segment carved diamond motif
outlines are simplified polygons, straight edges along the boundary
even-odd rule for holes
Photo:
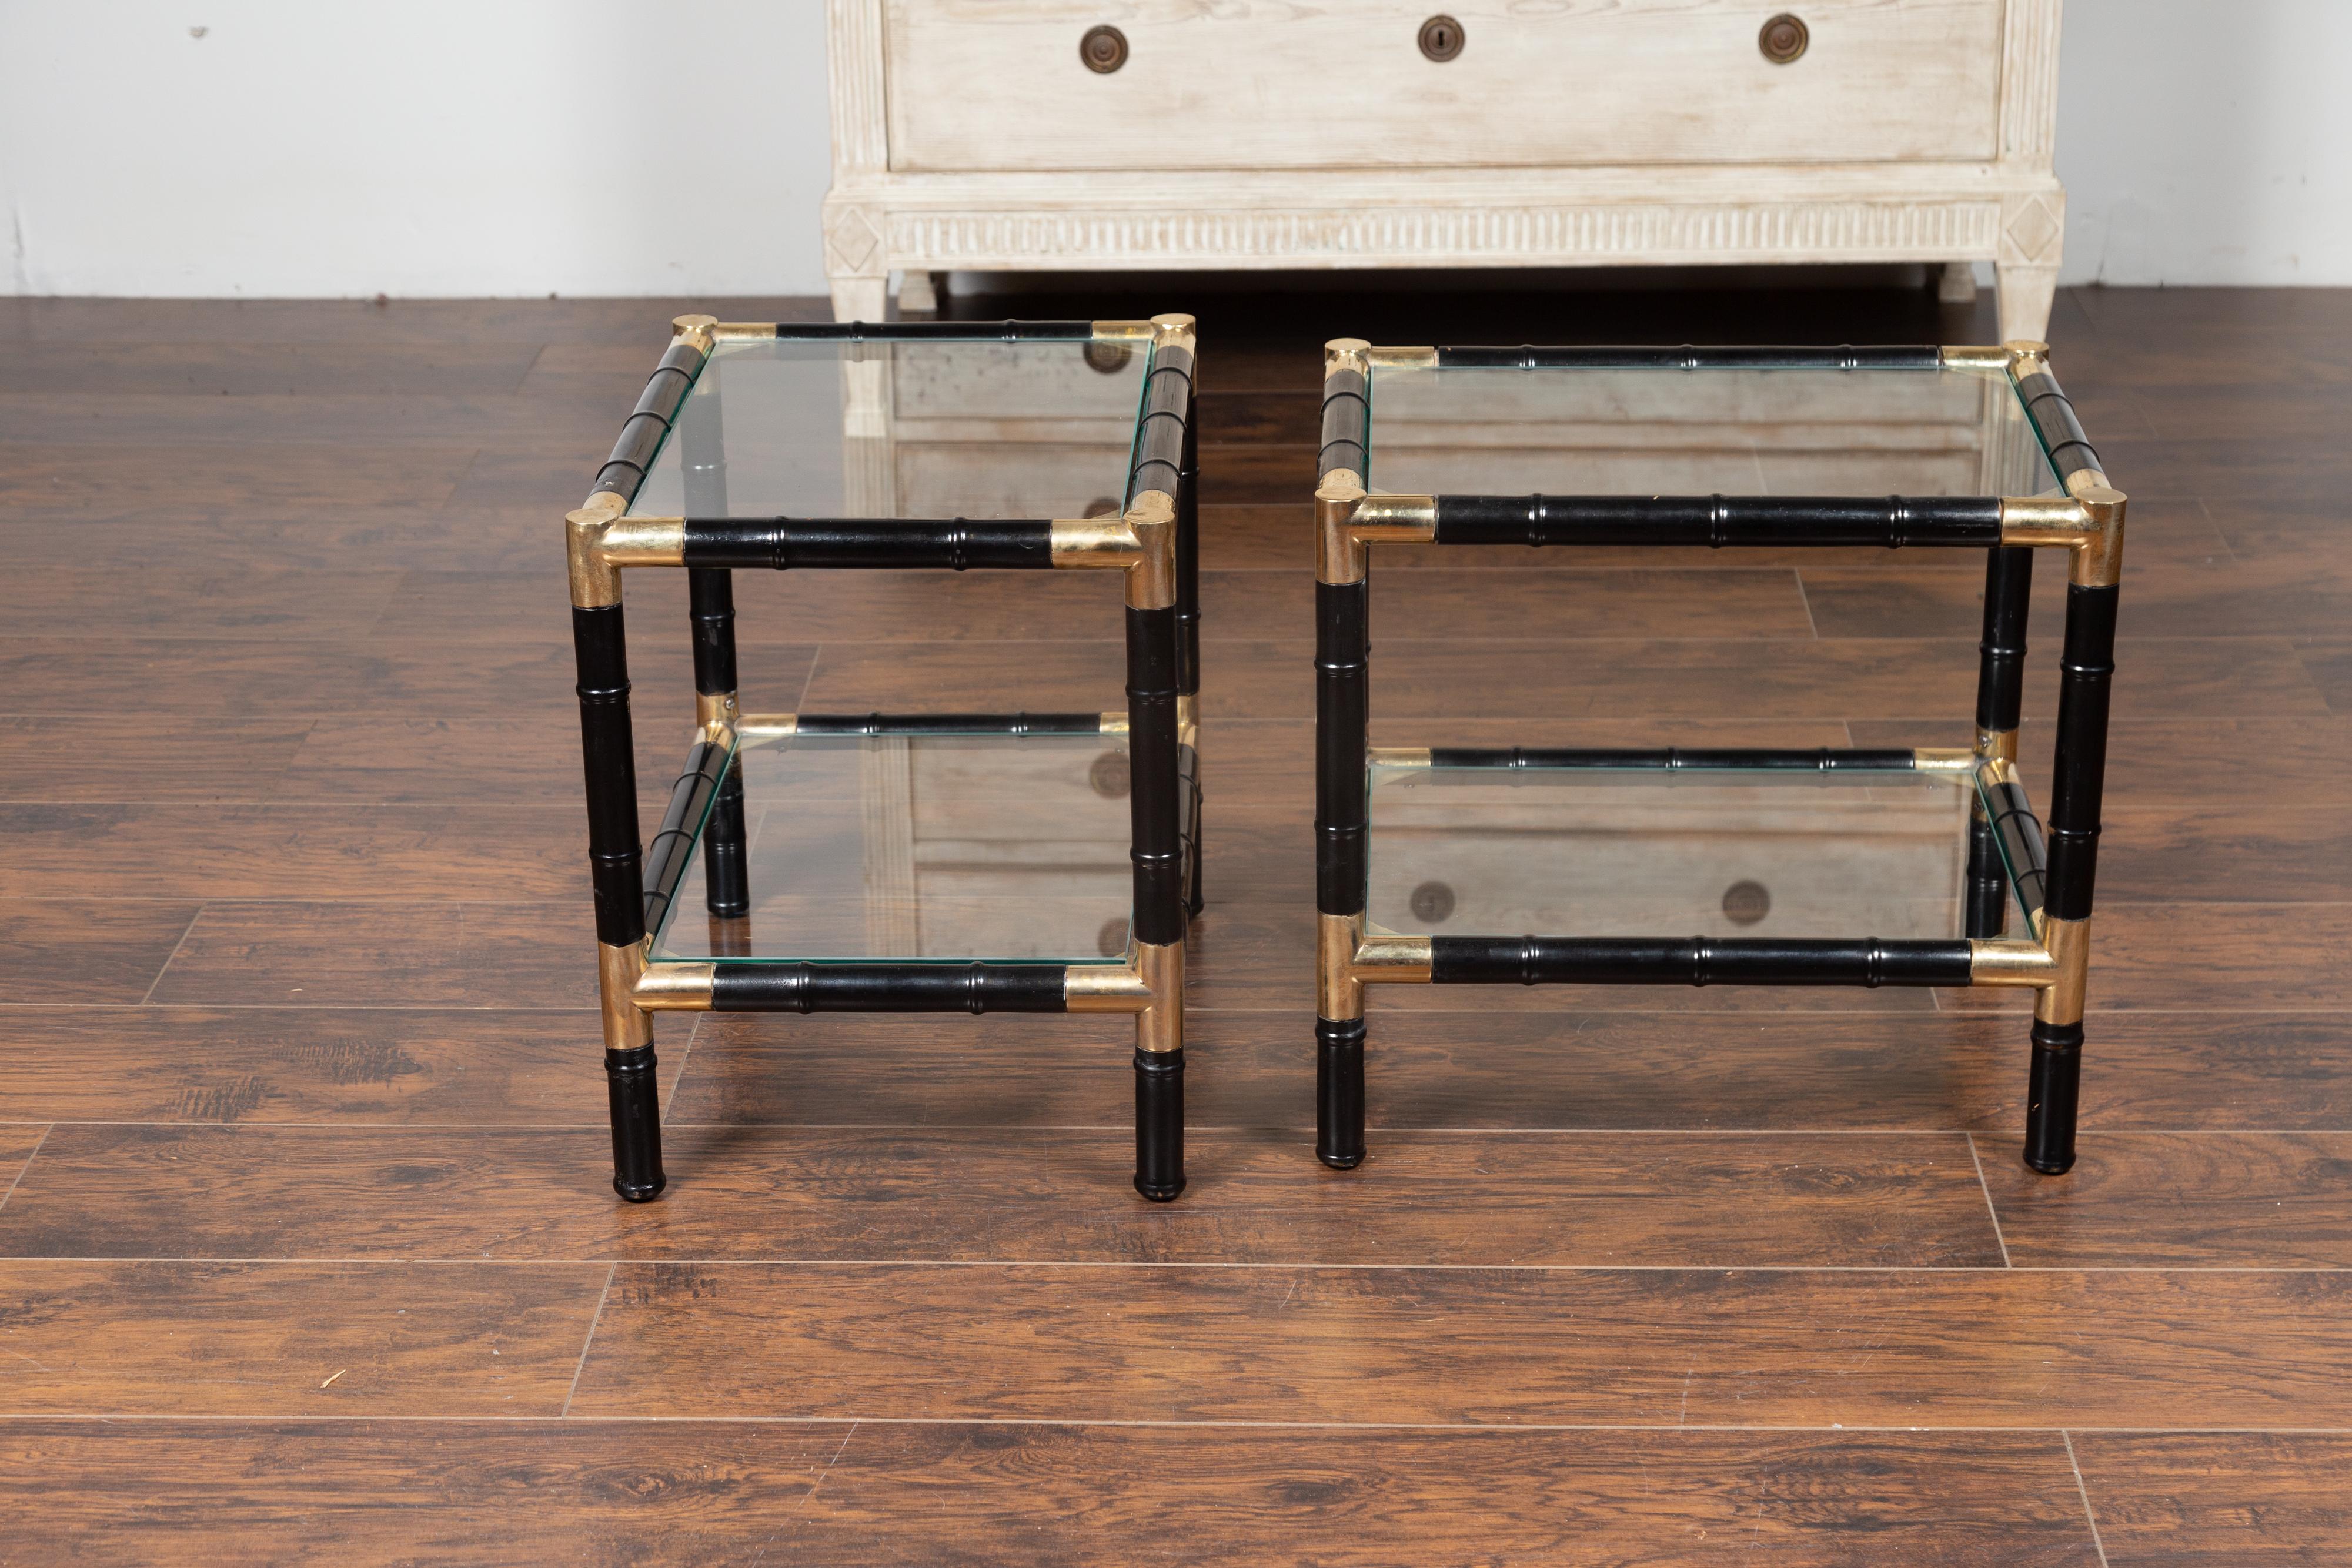
[[[2019,257],[2028,262],[2045,260],[2063,234],[2063,225],[2044,197],[2037,195],[2023,199],[2009,216],[2003,232]]]
[[[861,275],[870,271],[882,236],[873,219],[863,209],[836,209],[830,216],[825,231],[828,272],[836,275]]]

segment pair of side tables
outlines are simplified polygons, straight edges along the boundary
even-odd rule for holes
[[[1989,348],[1381,348],[1349,339],[1327,345],[1317,507],[1317,1155],[1339,1169],[1365,1158],[1365,988],[1387,983],[2015,987],[2036,991],[2024,1159],[2045,1174],[2071,1168],[2124,511],[2038,343]],[[1173,314],[1147,321],[750,325],[686,316],[568,534],[616,1192],[646,1202],[664,1188],[652,1016],[664,1011],[1118,1012],[1136,1016],[1136,1189],[1163,1202],[1183,1190],[1184,939],[1202,906],[1194,320]],[[1980,549],[1988,554],[1974,745],[1964,748],[1617,749],[1370,745],[1370,549],[1398,544],[1788,550],[1843,547]],[[1112,713],[755,714],[740,706],[732,571],[1116,569],[1124,580],[1127,708]],[[685,760],[651,841],[641,840],[621,587],[625,568],[687,569],[698,706]],[[2033,816],[2017,767],[2033,550],[2070,554],[2049,825]],[[1496,573],[1496,623],[1519,585]]]

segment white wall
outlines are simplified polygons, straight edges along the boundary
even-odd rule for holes
[[[823,0],[0,0],[0,199],[10,223],[0,293],[289,297],[822,293],[816,205],[828,180]],[[2352,284],[2352,100],[2334,80],[2352,67],[2352,0],[2067,0],[2058,166],[2070,189],[2067,278],[2116,283]]]
[[[2070,197],[2064,278],[2117,284],[2352,285],[2352,99],[2344,84],[2352,68],[2352,0],[2066,0],[2056,163]]]
[[[0,195],[12,224],[4,287],[16,293],[203,296],[471,296],[822,293],[816,208],[830,177],[821,0],[0,0]]]

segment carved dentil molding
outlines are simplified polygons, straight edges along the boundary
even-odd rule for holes
[[[2027,197],[2010,201],[1802,201],[1735,204],[1550,204],[1470,207],[1303,208],[1160,214],[1120,210],[1022,211],[890,211],[881,205],[829,205],[824,221],[828,267],[836,275],[873,274],[891,266],[989,267],[1097,262],[1125,265],[1284,261],[1355,263],[1658,260],[1683,257],[1791,259],[1802,256],[1945,260],[2040,249],[2047,198]]]

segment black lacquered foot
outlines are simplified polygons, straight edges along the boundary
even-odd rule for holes
[[[1367,1028],[1363,1019],[1335,1021],[1317,1019],[1318,1060],[1318,1158],[1331,1168],[1352,1169],[1366,1156],[1364,1046]]]
[[[2047,1175],[2064,1174],[2076,1161],[2075,1131],[2084,1031],[2081,1024],[2054,1025],[2036,1022],[2032,1030],[2032,1052],[2023,1159],[2030,1167]]]
[[[650,1045],[622,1051],[607,1050],[605,1054],[614,1166],[614,1190],[629,1202],[647,1202],[658,1196],[666,1185],[661,1148],[656,1061],[654,1047]]]
[[[1165,1052],[1136,1051],[1134,1061],[1136,1080],[1136,1190],[1150,1200],[1163,1202],[1174,1199],[1186,1186],[1183,1171],[1183,1054],[1181,1049]]]

